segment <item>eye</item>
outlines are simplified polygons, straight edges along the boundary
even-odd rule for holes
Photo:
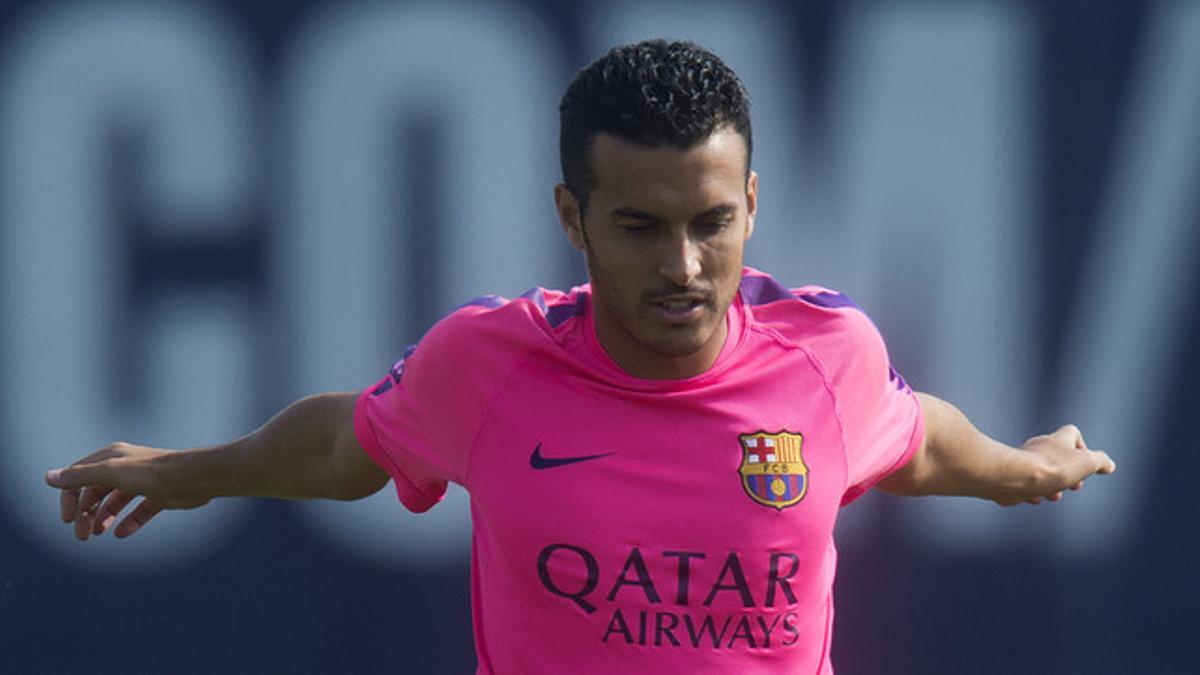
[[[722,219],[718,220],[704,221],[698,225],[698,230],[704,233],[711,234],[717,234],[726,228],[731,222],[727,219]]]
[[[646,223],[629,223],[621,226],[624,231],[632,235],[646,235],[651,233],[656,230],[656,226],[654,224]]]

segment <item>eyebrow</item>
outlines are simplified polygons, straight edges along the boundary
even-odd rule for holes
[[[736,207],[729,204],[721,204],[699,215],[697,218],[702,219],[715,217],[719,217],[723,218],[733,216],[736,212]]]
[[[618,207],[610,210],[610,215],[615,219],[624,219],[651,222],[660,222],[662,219],[657,216],[629,207]],[[727,204],[722,204],[697,215],[693,220],[698,220],[715,217],[728,217],[732,215],[737,211],[735,206]]]
[[[610,215],[615,219],[621,219],[641,221],[656,222],[661,220],[657,217],[652,215],[629,207],[618,207],[610,210]]]

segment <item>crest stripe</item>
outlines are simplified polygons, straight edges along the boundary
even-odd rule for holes
[[[783,430],[773,433],[760,430],[752,433],[740,434],[738,438],[742,449],[742,459],[738,470],[743,488],[750,499],[759,504],[781,510],[795,505],[803,499],[807,491],[807,468],[802,453],[803,438],[801,434]]]

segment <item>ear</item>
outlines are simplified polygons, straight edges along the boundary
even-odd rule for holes
[[[585,249],[585,241],[582,228],[582,217],[579,203],[573,194],[562,182],[554,187],[554,196],[561,227],[572,246],[581,251]]]
[[[745,235],[746,241],[751,237],[754,227],[755,218],[757,213],[757,197],[758,175],[755,171],[750,171],[746,187],[747,221],[747,229]]]

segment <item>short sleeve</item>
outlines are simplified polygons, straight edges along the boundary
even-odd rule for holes
[[[461,309],[437,324],[415,345],[409,347],[384,378],[361,393],[356,405],[354,423],[356,436],[363,448],[393,479],[400,501],[412,512],[423,512],[441,500],[450,481],[462,482],[464,462],[484,404],[479,383],[472,379],[470,362],[472,336],[469,319]]]
[[[860,496],[884,478],[907,463],[924,441],[924,420],[919,400],[904,379],[891,365],[883,338],[864,312],[841,294],[822,293],[818,301],[835,314],[836,331],[822,342],[822,359],[831,372],[846,445],[847,487],[841,503],[847,504]]]

